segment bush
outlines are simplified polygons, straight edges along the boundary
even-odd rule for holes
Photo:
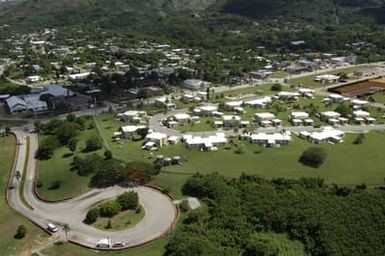
[[[180,204],[179,207],[182,212],[186,212],[189,211],[190,207],[189,209],[188,201],[187,200],[183,200]]]
[[[245,154],[245,149],[244,151],[243,147],[239,147],[234,151],[236,154],[241,154],[239,155],[244,154]]]
[[[316,168],[320,167],[324,162],[326,159],[327,155],[326,151],[322,148],[316,147],[311,147],[303,152],[302,156],[300,157],[299,161],[305,165],[307,165]]]
[[[129,191],[131,192],[126,192],[124,193],[119,196],[118,197],[116,201],[119,203],[123,211],[124,210],[135,210],[138,206],[139,202],[139,198],[137,193],[133,191]]]
[[[94,209],[90,209],[87,213],[85,221],[86,224],[91,224],[95,222],[99,218],[100,214],[100,210],[97,208],[92,208]]]
[[[275,84],[271,86],[271,91],[282,91],[282,85],[279,84]]]
[[[102,217],[106,217],[110,218],[120,213],[122,209],[120,204],[115,201],[109,201],[105,203],[103,203],[99,208],[101,218]]]
[[[106,150],[104,153],[105,159],[107,160],[111,160],[113,157],[112,152],[110,150]]]
[[[363,134],[359,134],[355,140],[354,139],[353,144],[357,145],[362,144],[365,138],[365,135]]]
[[[101,139],[97,136],[91,136],[86,142],[86,146],[85,150],[86,152],[90,152],[98,150],[102,148],[103,146]]]
[[[24,225],[20,225],[18,228],[14,237],[17,239],[21,239],[24,238],[27,232],[27,230],[25,226]]]

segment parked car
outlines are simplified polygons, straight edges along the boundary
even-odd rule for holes
[[[57,226],[51,223],[50,222],[47,226],[47,230],[54,233],[58,231],[57,227],[55,227]]]
[[[125,243],[120,241],[119,242],[115,242],[112,247],[115,248],[121,248],[125,246]]]

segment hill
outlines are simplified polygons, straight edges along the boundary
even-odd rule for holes
[[[189,15],[195,12],[216,13],[235,15],[254,19],[277,18],[283,18],[289,20],[300,20],[316,24],[334,22],[351,22],[363,19],[382,20],[383,12],[381,5],[383,1],[379,0],[285,0],[145,0],[63,0],[59,1],[53,0],[26,0],[17,5],[4,8],[0,11],[0,22],[21,22],[42,25],[70,25],[84,23],[104,23],[108,20],[124,20],[123,24],[133,24],[137,21],[151,21],[167,17]]]

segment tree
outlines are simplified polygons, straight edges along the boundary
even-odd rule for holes
[[[118,184],[122,182],[121,169],[122,171],[123,167],[118,161],[111,159],[113,160],[109,160],[105,161],[93,177],[92,176],[91,182],[91,186],[99,188],[103,188],[111,186]]]
[[[352,109],[349,105],[349,104],[345,102],[340,104],[339,105],[335,110],[335,111],[339,113],[344,117],[349,118],[353,114],[353,110]]]
[[[68,144],[68,146],[69,150],[73,153],[75,152],[77,148],[78,140],[75,138],[71,138]]]
[[[68,240],[68,234],[70,230],[70,229],[69,225],[65,223],[63,226],[63,230],[64,230],[66,237],[67,242]]]
[[[70,122],[75,122],[76,118],[77,117],[73,114],[69,114],[66,116],[66,120]]]
[[[75,170],[81,176],[87,176],[100,170],[104,163],[104,159],[98,154],[94,153],[93,154],[85,156],[84,158],[76,157],[74,157],[72,164],[72,170]]]
[[[353,144],[357,145],[362,144],[365,138],[365,135],[363,134],[359,134],[353,142]]]
[[[11,132],[11,128],[8,126],[6,126],[5,129],[5,135],[8,136]]]
[[[94,208],[90,209],[87,213],[86,218],[84,222],[87,224],[91,224],[95,222],[96,222],[96,221],[99,217],[100,216],[100,212],[99,208]]]
[[[313,147],[306,149],[301,156],[299,160],[299,161],[305,165],[307,165],[316,168],[320,167],[324,162],[326,160],[327,154],[325,149],[318,147]]]
[[[123,211],[124,210],[135,210],[138,206],[139,202],[139,198],[137,193],[133,191],[129,191],[131,192],[126,192],[117,197],[117,200],[116,200],[121,206]]]
[[[27,230],[25,226],[23,225],[19,225],[15,235],[14,237],[17,239],[21,239],[24,238],[27,232]]]
[[[68,145],[69,141],[74,138],[79,134],[79,126],[75,123],[70,122],[66,121],[67,122],[63,122],[56,130],[55,133],[61,145]]]
[[[90,152],[98,150],[102,148],[103,147],[101,139],[97,136],[91,136],[86,142],[86,146],[85,150],[86,152]]]
[[[110,218],[118,214],[119,214],[122,209],[121,205],[115,201],[108,201],[99,206],[100,216],[102,217],[106,217]]]
[[[278,84],[275,84],[271,86],[271,91],[278,91],[278,92],[282,91],[282,85]]]
[[[132,162],[128,164],[127,164],[125,168],[122,169],[121,174],[123,181],[127,182],[131,182],[135,184],[140,185],[144,184],[150,181],[151,179],[151,175],[153,175],[157,174],[157,172],[153,164],[150,164],[142,162]]]
[[[57,138],[53,136],[49,136],[43,140],[35,154],[36,159],[43,160],[47,160],[51,158],[53,154],[55,149],[59,147],[59,142]]]
[[[107,160],[111,160],[113,157],[112,152],[110,150],[106,150],[104,153],[105,159]]]
[[[294,241],[289,240],[286,236],[272,233],[255,233],[251,238],[246,247],[245,251],[243,255],[246,256],[306,256],[303,246],[300,242]]]
[[[137,130],[137,134],[142,138],[140,139],[143,139],[147,136],[149,129],[147,128],[142,128]]]

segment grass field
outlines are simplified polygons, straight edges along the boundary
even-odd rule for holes
[[[375,102],[380,103],[381,103],[385,104],[385,92],[379,92],[371,96],[375,99]],[[368,96],[367,98],[369,98]]]
[[[344,72],[345,73],[349,75],[349,74],[354,73],[354,72],[364,68],[368,68],[370,66],[360,66],[362,67],[357,67],[341,68],[328,72],[324,72],[320,71],[320,72],[314,75],[306,76],[298,78],[288,80],[288,84],[296,86],[301,85],[305,86],[306,87],[310,87],[314,88],[327,86],[333,84],[324,84],[314,81],[315,76],[326,74],[331,74],[336,75]],[[353,79],[355,77],[350,76],[349,79]]]
[[[298,160],[303,151],[307,148],[315,145],[297,138],[290,145],[272,149],[264,148],[235,140],[235,144],[242,144],[246,154],[239,155],[234,153],[236,146],[232,146],[230,150],[222,149],[216,152],[202,152],[186,149],[181,145],[171,146],[161,149],[158,153],[166,156],[177,154],[186,158],[187,162],[179,166],[172,166],[164,170],[172,172],[191,173],[198,171],[205,173],[212,172],[217,172],[226,176],[235,177],[239,176],[242,172],[250,174],[254,174],[269,178],[276,177],[296,178],[303,177],[322,177],[329,183],[334,183],[350,185],[364,182],[368,184],[383,184],[385,162],[382,158],[383,152],[383,143],[385,143],[385,134],[381,133],[371,133],[366,135],[365,143],[361,145],[353,145],[352,143],[357,135],[347,135],[344,143],[337,145],[322,144],[321,147],[325,148],[328,153],[328,157],[324,165],[317,169],[306,167],[299,163]]]
[[[135,210],[129,210],[120,212],[119,214],[111,218],[99,217],[97,221],[96,222],[92,224],[92,226],[98,229],[112,231],[118,231],[126,229],[133,227],[137,224],[144,218],[145,214],[144,207],[140,206],[141,211],[137,214]],[[107,228],[107,226],[109,219],[111,222],[111,228]]]
[[[70,153],[69,149],[65,147],[61,147],[55,151],[54,155],[50,160],[40,161],[40,166],[38,179],[42,184],[42,186],[38,188],[39,195],[45,199],[55,201],[75,196],[86,192],[90,190],[88,184],[91,177],[80,177],[77,173],[70,170],[71,169],[70,165],[73,159],[73,156],[68,156]],[[82,131],[78,136],[79,144],[75,155],[83,157],[87,154],[82,152],[85,146],[85,140],[92,136],[97,134],[95,129]],[[59,188],[55,189],[55,183],[60,184]]]
[[[107,256],[159,256],[163,255],[165,250],[164,247],[168,240],[167,236],[166,238],[160,239],[142,247],[126,250],[118,252],[104,252],[87,249],[80,247],[75,245],[69,244],[60,245],[52,247],[43,251],[43,254],[47,256],[58,256],[56,255],[65,256],[100,256],[98,255]]]
[[[28,251],[31,248],[38,245],[38,243],[47,237],[46,233],[41,230],[16,213],[6,204],[5,193],[5,189],[7,188],[8,176],[13,163],[16,141],[12,135],[8,137],[0,137],[0,161],[1,165],[0,170],[0,212],[0,249],[1,255],[18,255],[22,252]],[[27,229],[27,236],[21,240],[18,240],[13,237],[16,232],[16,230],[19,225],[24,225]]]
[[[297,161],[304,149],[315,145],[296,137],[290,145],[279,148],[270,149],[235,140],[235,144],[242,144],[245,152],[242,156],[234,153],[236,146],[232,146],[231,150],[221,149],[216,152],[202,152],[187,149],[181,144],[164,147],[156,152],[149,152],[140,149],[141,141],[134,142],[126,140],[115,142],[110,139],[112,132],[102,127],[111,127],[111,121],[104,120],[101,125],[103,137],[105,136],[115,156],[128,160],[136,160],[153,161],[157,154],[168,156],[180,155],[188,160],[181,165],[164,168],[168,172],[191,174],[197,172],[218,172],[226,176],[235,177],[239,176],[242,172],[259,175],[266,177],[279,177],[296,178],[304,176],[325,178],[328,183],[351,184],[356,184],[364,182],[370,184],[381,184],[385,175],[382,171],[385,167],[385,163],[382,158],[385,133],[371,133],[366,135],[365,143],[359,146],[351,144],[357,135],[347,135],[344,143],[337,145],[324,144],[319,146],[326,148],[329,156],[325,164],[320,169],[314,169],[304,166]],[[167,182],[173,174],[168,174],[164,176],[155,177],[154,183],[167,187],[171,191],[178,194],[177,189],[173,188],[175,182]],[[184,181],[185,175],[178,175],[178,180]]]

